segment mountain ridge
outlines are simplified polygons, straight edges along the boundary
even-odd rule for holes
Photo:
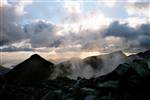
[[[12,83],[9,81],[0,81],[0,99],[3,100],[149,100],[150,98],[149,94],[150,86],[150,69],[145,57],[145,59],[135,59],[129,62],[126,62],[118,65],[113,71],[109,72],[108,73],[97,77],[93,77],[89,79],[87,79],[83,77],[79,77],[76,79],[72,79],[68,78],[65,76],[59,76],[54,79],[45,79],[49,77],[42,76],[42,80],[41,78],[35,79],[31,78],[33,74],[37,76],[36,72],[29,75],[25,76],[29,79],[27,80],[22,82],[22,81],[14,81],[16,82]],[[42,63],[45,62],[49,65],[55,65],[53,64],[48,62],[42,58],[38,55],[34,55],[23,62],[20,66],[20,67],[15,66],[20,69],[26,67],[25,65],[29,65],[29,67],[27,67],[28,71],[31,71],[30,68],[31,67],[39,69],[50,67],[50,66],[42,66],[47,64],[43,63],[45,64]],[[12,81],[19,79],[24,75],[20,75],[20,77],[19,78],[15,79],[14,78],[16,77],[12,77]],[[116,57],[112,56],[113,60]],[[33,61],[35,64],[29,62]],[[17,75],[18,75],[23,73],[17,73]],[[46,73],[44,72],[45,73],[40,73],[40,75]],[[0,80],[4,78],[0,77]],[[107,55],[106,59],[109,56]],[[25,66],[21,66],[22,64]],[[14,70],[16,69],[15,67]]]
[[[45,80],[46,79],[53,79],[60,76],[63,77],[68,77],[73,79],[77,79],[78,77],[85,78],[89,79],[93,77],[97,77],[103,75],[104,75],[114,70],[119,64],[130,61],[132,57],[132,59],[137,59],[137,56],[142,55],[144,58],[144,56],[148,57],[149,52],[150,50],[148,51],[147,51],[133,55],[127,57],[122,51],[119,51],[113,52],[109,54],[95,56],[91,56],[83,59],[77,58],[73,58],[69,60],[56,64],[50,63],[52,62],[48,61],[41,57],[37,54],[35,54],[30,57],[21,63],[19,64],[5,75],[6,79],[9,80],[14,79],[18,80],[22,80],[22,78],[18,78],[22,76],[24,80],[24,81],[28,80],[27,75],[25,74],[30,73],[31,77],[33,75],[34,77],[30,78],[35,81],[36,77],[31,73],[35,73],[34,72],[38,75],[38,73],[43,73],[42,75],[45,73],[43,72],[48,73],[47,74],[42,77],[39,75],[39,77],[43,78],[44,80],[44,76],[46,76]],[[12,73],[20,73],[16,75]],[[42,69],[45,71],[42,72],[39,70],[43,70]],[[51,66],[51,68],[47,67],[50,66]],[[46,66],[44,65],[45,63],[46,65]],[[23,75],[24,73],[25,75],[25,76]],[[37,69],[36,67],[37,65]]]
[[[38,81],[43,80],[48,78],[51,72],[52,69],[53,71],[53,68],[54,64],[48,61],[47,61],[43,58],[36,54],[33,55],[21,63],[16,66],[11,70],[7,73],[6,72],[5,78],[9,81],[24,81],[22,82],[27,81]]]

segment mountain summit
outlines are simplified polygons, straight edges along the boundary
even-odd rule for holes
[[[45,59],[41,57],[37,54],[35,54],[33,55],[29,58],[23,62],[19,64],[6,74],[5,76],[7,80],[8,81],[12,82],[16,81],[27,82],[25,81],[29,82],[27,81],[32,82],[32,81],[34,82],[43,80],[48,79],[48,78],[50,74],[53,70],[54,66],[54,64],[50,62],[45,60]]]

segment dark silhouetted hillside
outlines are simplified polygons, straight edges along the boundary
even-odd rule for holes
[[[10,69],[4,67],[0,65],[0,75],[2,75],[8,72]]]
[[[5,75],[5,77],[9,82],[16,81],[20,81],[24,82],[29,81],[27,82],[34,81],[32,82],[44,80],[49,78],[50,75],[53,70],[54,66],[54,64],[48,61],[47,61],[38,55],[36,54],[34,55],[33,55],[29,58],[15,67]]]
[[[55,78],[57,79],[48,79],[51,73],[51,71],[55,72],[56,71],[51,70],[51,67],[55,65],[45,60],[39,56],[37,55],[33,55],[22,63],[18,65],[7,74],[6,75],[7,79],[12,81],[17,80],[16,82],[17,84],[6,83],[5,81],[0,82],[0,100],[150,100],[149,89],[150,91],[150,70],[147,61],[147,57],[143,59],[136,59],[120,64],[119,65],[115,67],[115,69],[108,73],[104,75],[87,79],[79,77],[75,80],[68,78],[64,76],[59,76]],[[113,64],[112,59],[118,58],[118,62],[120,57],[125,57],[126,60],[126,56],[124,56],[120,53],[116,52],[118,53],[113,53],[109,55],[105,55],[101,57],[100,58],[105,59],[103,58],[108,58],[109,59],[105,61],[112,62],[108,64]],[[99,58],[99,57],[98,58],[94,56],[95,57],[90,57],[89,56],[88,60],[83,59],[92,66],[97,69],[96,67],[98,63],[97,62]],[[70,68],[73,62],[67,61],[66,60],[66,64],[63,63],[63,68]],[[84,62],[80,59],[76,59],[75,62]],[[36,81],[35,83],[33,82],[29,84],[28,83],[29,80]],[[23,81],[23,77],[27,80]],[[146,56],[150,55],[146,53]],[[20,80],[24,82],[23,84]],[[68,70],[66,73],[68,74]],[[66,67],[64,66],[69,65]]]

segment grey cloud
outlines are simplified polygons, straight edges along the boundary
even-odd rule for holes
[[[139,40],[139,45],[140,47],[144,47],[150,49],[150,36],[148,37],[141,37]]]
[[[117,21],[116,21],[112,23],[111,23],[108,28],[103,31],[103,35],[106,36],[113,36],[120,37],[131,38],[135,38],[137,33],[136,34],[136,30],[133,28],[129,27],[127,23],[125,24],[121,24]]]
[[[139,2],[129,3],[127,7],[127,12],[128,10],[129,15],[136,16],[136,15],[149,18],[150,17],[148,11],[149,13],[150,8],[149,1],[141,2],[143,1]]]
[[[150,24],[144,24],[140,25],[138,28],[137,26],[138,30],[137,29],[138,33],[145,35],[149,37],[150,35]]]
[[[59,48],[59,46],[62,50],[58,49],[58,52],[73,51],[73,52],[77,51],[81,51],[98,50],[102,49],[105,51],[122,49],[129,48],[150,48],[150,24],[142,24],[135,28],[129,26],[128,23],[122,24],[120,22],[116,21],[111,23],[107,28],[102,31],[83,30],[81,29],[78,33],[74,33],[70,31],[66,34],[63,35],[65,36],[60,36],[56,34],[59,30],[58,26],[50,22],[41,20],[37,21],[34,21],[24,26],[22,26],[18,24],[20,20],[21,16],[17,14],[14,7],[10,5],[9,7],[8,5],[6,6],[1,7],[0,12],[0,36],[1,34],[0,42],[0,46],[8,45],[28,39],[30,44],[31,44],[32,48],[47,47],[51,48],[52,47]],[[117,37],[121,38],[122,42],[122,43],[117,44],[112,42],[113,43],[107,43],[106,38],[111,36]],[[30,50],[34,50],[32,49],[27,47],[23,48],[18,48],[11,46],[10,47],[4,48],[3,51],[16,51],[23,50],[27,51]],[[82,46],[80,47],[76,46],[78,45]],[[71,45],[73,47],[68,47]],[[66,48],[61,48],[64,47]]]
[[[145,2],[147,1],[143,2],[136,2],[133,4],[131,5],[134,7],[138,9],[149,9],[150,5],[149,7],[149,1]]]
[[[8,46],[4,48],[2,48],[0,49],[1,51],[6,52],[21,51],[33,51],[33,49],[28,47],[24,47],[18,48],[14,46]]]
[[[80,30],[79,33],[70,33],[63,36],[65,37],[61,37],[60,45],[58,47],[63,45],[65,46],[70,45],[74,45],[74,47],[69,48],[71,47],[66,48],[66,47],[62,50],[59,49],[57,52],[61,51],[65,52],[70,51],[76,52],[74,51],[95,51],[110,52],[118,50],[132,49],[138,48],[143,49],[150,48],[149,40],[150,40],[150,35],[149,27],[150,29],[150,24],[142,24],[138,26],[135,28],[129,26],[128,23],[122,24],[120,22],[116,21],[114,22],[112,22],[107,28],[103,29],[104,30],[100,32],[98,31],[88,31]],[[111,37],[112,35],[116,41],[118,37],[121,39],[114,43],[113,40],[109,40],[112,42],[107,42],[106,39],[107,37]],[[76,45],[80,45],[82,47],[75,47]]]
[[[62,43],[63,42],[59,39],[57,39],[53,41],[49,44],[49,47],[56,47],[56,48],[60,46]]]
[[[121,46],[124,46],[124,48],[145,48],[143,49],[148,48],[149,50],[150,46],[150,25],[149,23],[145,24],[142,24],[136,27],[137,28],[132,28],[127,24],[122,24],[118,22],[114,22],[110,24],[108,28],[106,28],[103,32],[102,31],[103,37],[107,37],[111,36],[123,38],[121,39],[124,40],[124,44]]]
[[[46,22],[41,20],[34,22],[27,25],[25,25],[24,29],[30,40],[30,42],[32,46],[33,47],[37,48],[38,47],[58,47],[61,43],[59,39],[59,36],[56,35],[57,30],[57,26],[51,23]]]
[[[45,21],[39,20],[40,21],[31,22],[28,24],[23,26],[19,24],[23,17],[24,19],[25,17],[25,15],[19,15],[16,11],[16,7],[12,5],[3,5],[5,6],[0,6],[0,38],[0,46],[12,44],[18,42],[25,41],[23,40],[29,39],[32,46],[35,47],[49,47],[54,46],[58,47],[61,42],[57,41],[59,40],[55,33],[57,29],[57,26],[51,23],[49,23]]]
[[[26,36],[22,29],[20,25],[17,24],[18,20],[19,22],[20,17],[15,10],[15,7],[14,7],[10,5],[5,5],[7,6],[1,6],[0,9],[0,24],[1,22],[0,27],[0,34],[1,36],[0,41],[0,45],[9,44],[14,42],[19,41],[26,37]]]

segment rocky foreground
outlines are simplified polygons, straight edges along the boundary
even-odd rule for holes
[[[150,94],[149,96],[150,90],[150,68],[149,70],[148,65],[145,61],[141,60],[134,60],[133,62],[129,64],[125,63],[124,64],[120,64],[115,70],[108,74],[100,77],[90,79],[86,79],[78,78],[77,80],[73,80],[63,77],[52,80],[46,80],[38,82],[33,82],[19,83],[13,82],[10,84],[5,82],[7,81],[1,81],[0,86],[0,100],[149,100],[150,98]]]
[[[68,78],[64,75],[61,75],[61,74],[55,79],[50,79],[50,77],[55,72],[56,65],[48,61],[47,61],[38,55],[34,55],[32,56],[28,59],[21,63],[5,74],[4,75],[0,75],[0,100],[150,100],[150,71],[149,67],[150,55],[150,50],[145,52],[136,54],[129,57],[127,58],[129,59],[127,63],[125,63],[121,64],[112,71],[102,76],[95,77],[88,79],[78,77],[78,78],[73,80],[73,79]],[[98,57],[92,57],[84,60],[84,61],[89,63],[92,67],[98,66],[97,71],[101,69],[100,67],[105,64],[104,61],[106,62],[108,61],[112,62],[115,57],[114,55],[118,54],[116,56],[118,59],[118,55],[123,54],[119,53],[113,53],[113,56],[112,55],[107,55],[100,58]],[[68,70],[63,70],[63,74],[64,73],[70,74]],[[70,68],[71,65],[70,64],[66,63],[70,66],[65,66],[62,68]],[[122,58],[124,59],[124,56],[120,56],[119,57],[119,59]],[[102,60],[103,58],[107,58],[106,60]]]

